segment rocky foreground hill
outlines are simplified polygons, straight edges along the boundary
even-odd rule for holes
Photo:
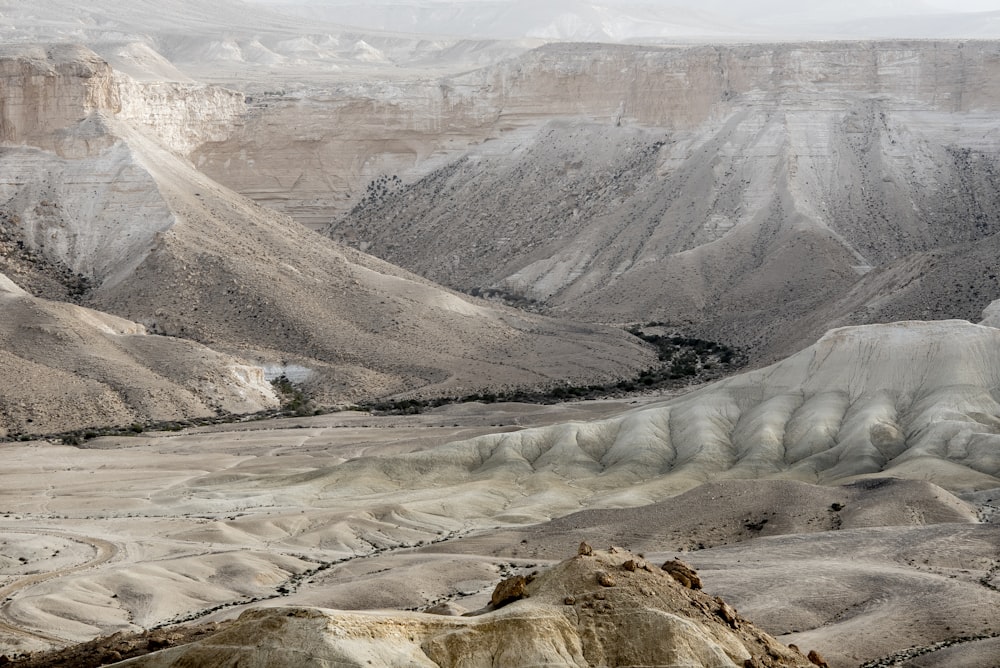
[[[489,606],[471,615],[383,612],[354,613],[312,608],[283,607],[250,611],[210,636],[111,665],[153,668],[186,665],[237,665],[249,667],[390,666],[434,667],[525,666],[711,666],[715,668],[752,668],[809,667],[826,664],[818,653],[786,647],[745,619],[724,600],[701,592],[701,578],[683,562],[669,561],[661,567],[625,550],[596,551],[583,542],[577,556],[528,576],[515,576],[496,586]],[[101,660],[172,643],[169,634],[160,633],[149,640],[120,636],[84,646],[76,658],[63,652],[40,657],[25,665],[90,666],[86,659]]]

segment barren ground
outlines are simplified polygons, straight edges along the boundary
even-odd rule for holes
[[[1000,492],[978,491],[965,502],[929,483],[905,481],[822,488],[795,481],[719,481],[649,506],[587,511],[538,525],[505,511],[519,486],[545,484],[518,482],[503,470],[480,474],[477,480],[405,488],[410,472],[381,469],[387,480],[367,475],[337,484],[328,481],[348,458],[408,453],[487,433],[614,415],[631,406],[610,401],[548,406],[464,404],[416,416],[375,417],[353,413],[92,440],[84,450],[46,442],[5,444],[0,498],[0,653],[13,654],[64,646],[117,631],[138,631],[182,621],[218,621],[235,617],[250,606],[304,605],[344,609],[421,609],[446,600],[470,610],[483,606],[499,578],[561,560],[579,540],[628,546],[655,561],[680,556],[701,570],[707,592],[720,595],[781,640],[819,649],[836,666],[853,666],[909,647],[948,643],[941,651],[983,667],[997,626],[1000,526],[988,523]],[[574,497],[593,507],[594,497],[575,496],[569,485],[552,477],[550,490],[534,490],[554,508],[567,508]],[[430,513],[434,496],[449,511]],[[399,492],[385,494],[397,475]],[[350,490],[350,499],[339,498],[338,486]],[[939,652],[921,655],[926,666]]]

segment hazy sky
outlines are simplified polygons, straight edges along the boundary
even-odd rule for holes
[[[931,10],[950,12],[1000,11],[1000,2],[996,0],[866,0],[861,2],[849,0],[600,0],[579,0],[585,4],[614,5],[622,4],[685,8],[697,10],[710,7],[743,13],[759,11],[781,11],[807,12],[814,10],[824,13],[830,10],[841,10],[848,19],[851,14],[860,11],[867,13],[889,11],[895,14],[924,12]],[[519,0],[251,0],[262,4],[287,5],[291,4],[321,6],[366,5],[456,5],[477,3],[484,4],[512,4]],[[546,4],[546,0],[537,0],[537,5],[543,8]]]
[[[949,0],[945,1],[928,1],[927,4],[949,11],[994,11],[1000,8],[1000,4],[994,0]]]
[[[346,25],[403,32],[498,37],[528,37],[625,40],[640,37],[709,35],[845,37],[992,37],[1000,34],[1000,0],[249,0],[280,7],[284,11]],[[980,17],[973,12],[991,12]]]

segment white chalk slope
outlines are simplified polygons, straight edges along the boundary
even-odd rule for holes
[[[220,508],[242,508],[241,503],[293,506],[307,502],[324,517],[292,532],[284,524],[278,533],[293,544],[352,552],[401,540],[432,537],[438,532],[500,522],[519,524],[538,522],[586,508],[638,506],[659,501],[709,481],[731,479],[782,479],[827,484],[890,476],[930,481],[954,491],[1000,488],[1000,410],[993,389],[1000,384],[1000,330],[961,321],[899,323],[834,330],[814,345],[773,366],[724,380],[682,397],[613,418],[497,433],[394,456],[363,456],[340,463],[316,465],[296,476],[254,471],[251,475],[204,480],[198,494],[227,500]],[[273,524],[249,517],[191,533],[189,539],[237,543]],[[188,507],[187,490],[176,488],[156,493],[155,500],[164,507]]]
[[[663,404],[602,421],[568,424],[487,436],[398,457],[357,459],[298,483],[342,501],[360,489],[381,494],[409,493],[444,485],[463,492],[408,503],[408,511],[442,512],[451,517],[469,516],[495,504],[497,494],[505,498],[503,517],[514,521],[555,516],[580,506],[631,506],[658,500],[710,480],[733,478],[781,478],[828,484],[886,475],[927,480],[955,491],[1000,487],[1000,413],[994,388],[1000,385],[1000,330],[963,321],[897,323],[834,330],[810,347],[777,364],[727,379]]]

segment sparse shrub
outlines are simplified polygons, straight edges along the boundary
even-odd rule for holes
[[[291,413],[296,416],[304,416],[317,414],[321,413],[301,388],[297,386],[283,374],[272,381],[272,385],[279,396],[283,410]]]

